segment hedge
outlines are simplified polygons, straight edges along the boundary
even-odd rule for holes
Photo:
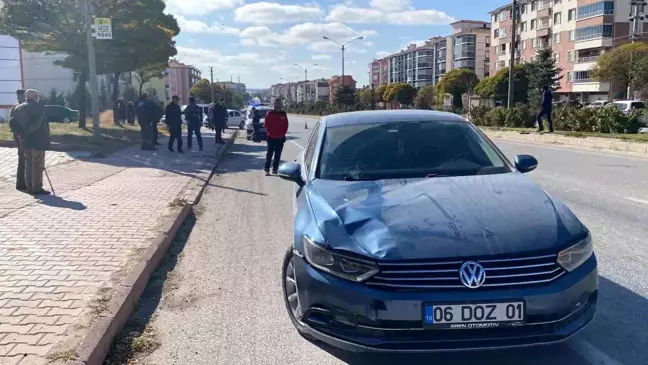
[[[576,108],[572,106],[560,106],[553,109],[552,116],[554,130],[562,131],[628,134],[636,134],[645,125],[644,121],[648,115],[638,111],[626,115],[614,107],[594,108]],[[469,115],[471,120],[475,125],[489,127],[530,128],[536,128],[536,110],[532,110],[525,104],[520,104],[509,110],[502,107],[491,107],[479,106],[471,108]],[[544,121],[546,126],[546,117]]]

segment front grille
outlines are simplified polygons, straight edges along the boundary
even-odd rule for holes
[[[372,287],[389,290],[459,289],[474,290],[540,285],[545,284],[557,279],[565,274],[565,270],[556,263],[557,254],[551,255],[494,259],[470,259],[450,261],[437,260],[433,261],[413,261],[379,262],[380,273],[365,282]],[[459,270],[462,264],[467,261],[475,261],[482,265],[486,272],[486,278],[484,283],[479,289],[469,289],[462,284],[459,277]]]

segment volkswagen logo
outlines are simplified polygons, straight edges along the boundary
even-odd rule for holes
[[[479,263],[472,261],[467,261],[460,267],[459,272],[459,276],[462,284],[468,288],[474,289],[478,288],[484,284],[486,277],[486,273],[484,268]]]

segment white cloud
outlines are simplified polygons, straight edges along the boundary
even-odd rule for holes
[[[210,12],[218,10],[231,9],[244,4],[244,0],[165,0],[167,6],[165,10],[166,12],[178,15],[203,15]]]
[[[371,0],[370,5],[372,8],[380,10],[384,12],[393,12],[412,9],[410,0]]]
[[[383,58],[391,54],[390,52],[384,51],[380,51],[376,53],[376,56],[379,58]]]
[[[325,54],[316,54],[318,55],[314,55],[310,58],[313,60],[331,60],[332,58],[332,56]]]
[[[322,15],[322,11],[318,4],[306,5],[283,5],[278,3],[264,2],[256,2],[258,3],[247,4],[239,8],[234,11],[234,20],[240,23],[259,24],[257,25],[268,24],[295,23],[307,21],[313,21],[321,19]]]
[[[428,25],[447,24],[452,22],[456,19],[443,12],[432,9],[422,10],[417,10],[410,6],[409,1],[389,0],[372,0],[372,8],[363,8],[351,7],[344,5],[336,5],[332,6],[326,18],[327,21],[349,23],[363,24],[372,23],[384,23],[396,25]]]
[[[257,45],[256,41],[255,41],[252,39],[245,38],[241,40],[240,44],[244,46],[253,46]]]
[[[346,42],[358,37],[369,37],[378,34],[374,31],[369,30],[359,31],[340,23],[302,23],[289,28],[282,33],[273,33],[268,27],[262,26],[255,26],[244,29],[239,35],[243,38],[248,38],[254,40],[258,45],[271,47],[303,45],[312,50],[319,52],[328,52],[339,50],[340,46],[334,42],[323,39],[323,35],[340,42]],[[350,52],[365,52],[359,50],[358,45],[354,45],[349,47]]]
[[[260,66],[266,68],[278,62],[284,62],[287,58],[287,53],[279,52],[273,58],[264,57],[264,55],[254,52],[246,52],[229,55],[225,55],[216,50],[211,49],[193,48],[177,46],[178,54],[176,57],[179,61],[196,66],[206,75],[208,72],[209,67],[214,67],[215,72],[221,76],[243,74],[257,74]]]
[[[210,25],[198,20],[188,20],[183,16],[179,15],[175,15],[179,26],[182,32],[193,33],[219,34],[228,35],[238,35],[241,31],[237,28],[231,27],[217,24],[217,23]]]

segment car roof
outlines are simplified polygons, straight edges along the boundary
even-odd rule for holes
[[[436,121],[441,122],[455,121],[456,122],[467,122],[467,120],[456,114],[448,112],[410,109],[411,110],[385,110],[363,111],[342,113],[330,115],[323,118],[323,123],[328,127],[335,127],[345,125],[369,124],[378,123],[403,122],[417,122],[421,121],[432,122]]]

